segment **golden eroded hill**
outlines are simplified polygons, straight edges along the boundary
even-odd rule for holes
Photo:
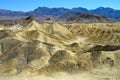
[[[12,79],[10,80],[14,80],[17,78],[13,78],[9,75],[13,76],[17,75],[22,74],[25,76],[37,76],[55,73],[58,72],[63,72],[70,73],[74,75],[76,73],[81,74],[87,71],[87,74],[84,80],[88,80],[87,78],[91,76],[87,76],[88,74],[92,76],[89,80],[114,80],[119,79],[120,59],[120,34],[119,36],[120,30],[120,25],[117,23],[91,24],[62,24],[56,23],[44,24],[40,24],[35,21],[30,22],[28,25],[16,30],[11,29],[1,26],[0,27],[0,75],[1,79],[0,80],[6,79],[7,80],[6,73]],[[68,80],[73,80],[72,78]],[[19,80],[23,80],[22,78]]]

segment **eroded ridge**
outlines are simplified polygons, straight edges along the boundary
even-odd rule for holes
[[[88,37],[91,42],[94,42],[99,44],[114,45],[119,45],[120,43],[120,37],[119,32],[120,34],[120,28],[118,26],[112,27],[109,25],[110,26],[105,25],[107,26],[102,25],[104,26],[100,25],[102,26],[96,26],[100,24],[94,25],[96,24],[92,25],[94,24],[85,24],[83,25],[72,25],[67,28],[72,32],[75,33],[79,36],[81,36]]]

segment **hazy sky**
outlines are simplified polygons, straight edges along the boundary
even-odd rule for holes
[[[33,10],[38,7],[51,7],[49,8],[58,7],[72,8],[75,7],[82,7],[90,9],[94,9],[98,7],[110,7],[115,9],[119,9],[120,11],[120,0],[0,0],[0,9],[6,9],[20,11],[28,11]]]

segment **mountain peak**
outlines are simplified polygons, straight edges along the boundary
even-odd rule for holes
[[[89,11],[85,8],[79,7],[77,8],[72,8],[72,11],[75,12],[87,12]]]
[[[100,7],[94,10],[98,10],[101,11],[99,10],[103,11],[101,10],[110,11],[114,11],[112,12],[116,11],[112,8],[108,7]]]
[[[106,9],[103,7],[99,7],[96,9]]]

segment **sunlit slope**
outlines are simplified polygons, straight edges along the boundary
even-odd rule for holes
[[[120,30],[120,25],[116,23],[117,24],[111,24],[107,23],[109,24],[105,23],[107,24],[103,23],[105,24],[85,24],[77,25],[78,24],[73,25],[75,24],[67,26],[70,31],[78,35],[79,36],[89,37],[88,38],[88,40],[92,42],[93,43],[101,44],[110,45],[120,45],[120,34],[119,36]]]
[[[32,22],[26,26],[21,30],[23,31],[18,33],[25,35],[24,36],[24,37],[31,40],[32,39],[37,40],[48,43],[57,44],[65,44],[77,39],[77,36],[72,34],[69,30],[61,25],[56,23],[54,24],[48,24],[47,26],[43,25],[41,25],[35,21]]]
[[[82,74],[83,73],[87,71],[90,75],[98,80],[105,80],[110,75],[113,77],[113,80],[118,76],[114,74],[119,74],[120,64],[120,41],[120,34],[119,36],[120,31],[119,29],[120,25],[118,23],[110,24],[106,23],[102,24],[101,23],[93,24],[68,24],[52,23],[48,24],[46,23],[40,24],[36,21],[32,21],[32,22],[18,30],[14,30],[9,28],[5,28],[2,26],[3,27],[0,31],[0,77],[2,77],[3,73],[8,75],[11,74],[15,75],[17,74],[21,74],[25,76],[29,75],[30,76],[34,76],[45,75],[52,74],[50,73],[56,74],[56,72],[66,72],[71,74],[78,73]],[[103,71],[105,75],[102,74]],[[87,77],[88,79],[88,76],[84,76]],[[95,74],[98,73],[100,74]]]
[[[61,33],[63,28],[63,30],[66,30],[66,34],[65,31],[63,31],[62,36],[57,35],[57,36],[52,34],[52,33],[47,32],[43,27],[45,27],[41,25],[35,21],[33,21],[26,26],[21,29],[16,31],[12,31],[11,29],[7,28],[0,31],[1,32],[0,43],[0,62],[1,66],[0,67],[0,72],[7,72],[5,71],[12,73],[20,72],[26,67],[30,68],[30,70],[39,69],[45,65],[46,64],[48,64],[48,60],[50,59],[50,55],[52,56],[57,50],[61,50],[65,49],[66,46],[63,45],[68,44],[74,40],[78,39],[77,38],[77,36],[73,36],[73,39],[72,36],[73,35],[68,29],[64,27],[61,28],[59,24],[55,23],[57,24],[50,25],[52,29],[57,26],[58,26],[58,30],[55,30],[54,28],[53,32],[58,31],[56,32]],[[60,30],[59,28],[60,28],[62,29]],[[69,37],[70,34],[70,39]],[[41,60],[42,59],[44,60]],[[20,65],[22,66],[19,66]]]

